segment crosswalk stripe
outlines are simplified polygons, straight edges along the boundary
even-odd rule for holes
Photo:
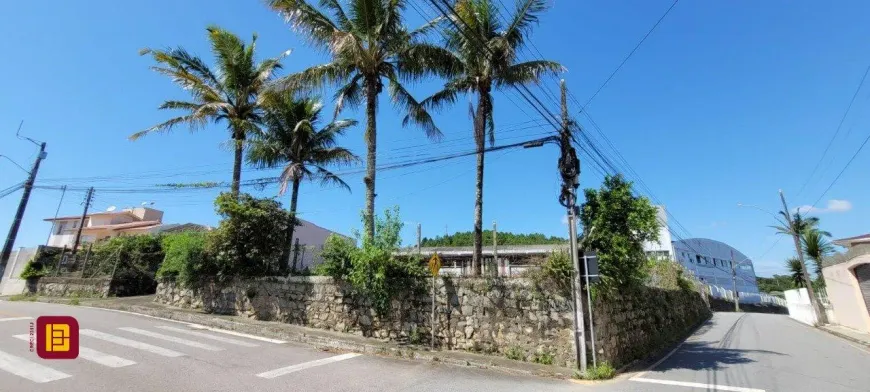
[[[32,319],[32,317],[9,317],[7,318],[0,318],[0,322],[9,321],[28,320]]]
[[[119,357],[111,355],[85,347],[79,346],[79,358],[80,358],[109,367],[116,368],[136,364],[136,362]],[[29,341],[30,337],[27,335],[21,334],[23,335],[14,335],[15,338],[22,340]]]
[[[280,368],[265,372],[255,375],[258,377],[270,379],[314,367],[325,365],[331,363],[353,358],[362,355],[357,353],[347,353],[349,354],[344,354],[307,362],[282,368]]]
[[[167,357],[178,357],[185,355],[182,353],[145,343],[117,336],[106,333],[88,329],[83,329],[79,331],[81,335],[87,336],[99,339],[120,345],[138,349]]]
[[[156,326],[159,328],[175,332],[199,337],[246,347],[257,347],[257,344],[250,343],[235,339],[207,334],[202,332],[195,331],[179,328],[168,326]]]
[[[141,329],[129,327],[122,327],[121,330],[155,338],[172,342],[188,346],[211,351],[221,351],[224,349],[221,348],[198,342],[162,334]]]
[[[0,352],[0,369],[38,383],[43,383],[71,377],[71,375],[50,368],[1,351]]]

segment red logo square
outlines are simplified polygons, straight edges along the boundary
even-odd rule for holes
[[[79,326],[76,319],[70,316],[39,316],[36,321],[36,341],[37,353],[40,358],[47,359],[74,359],[78,357],[79,351]]]

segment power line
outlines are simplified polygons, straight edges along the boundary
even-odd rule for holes
[[[843,168],[820,196],[816,200],[812,205],[812,207],[815,207],[840,178],[842,175],[848,168],[854,160],[867,144],[870,140],[870,136],[869,134],[858,149],[852,156]]]

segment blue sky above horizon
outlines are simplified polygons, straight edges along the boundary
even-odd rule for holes
[[[814,203],[870,132],[870,86],[861,91],[820,169],[799,194],[834,132],[870,60],[870,3],[855,0],[829,3],[780,1],[681,2],[589,106],[587,111],[655,195],[684,228],[680,236],[710,238],[729,243],[754,259],[759,276],[784,272],[783,260],[794,253],[789,240],[776,240],[770,215],[755,209],[738,207],[736,203],[753,204],[772,212],[779,210],[778,188],[784,190],[792,207]],[[192,134],[181,127],[171,135],[154,135],[132,143],[127,136],[170,117],[156,108],[163,100],[185,98],[184,93],[165,78],[149,70],[150,60],[137,54],[142,47],[182,46],[211,62],[204,27],[216,23],[247,39],[256,31],[260,59],[293,49],[285,62],[284,75],[325,61],[323,54],[310,48],[275,14],[258,1],[208,2],[203,0],[124,3],[97,0],[86,4],[15,2],[4,5],[0,18],[3,52],[8,54],[0,69],[5,78],[0,103],[0,153],[29,168],[37,148],[13,135],[23,118],[23,134],[48,143],[49,154],[40,171],[38,183],[51,186],[96,187],[95,210],[151,203],[165,211],[165,222],[218,223],[211,204],[217,190],[164,193],[113,193],[108,190],[139,189],[166,182],[229,181],[232,153],[220,146],[229,136],[221,124]],[[631,1],[600,2],[555,1],[530,39],[544,57],[561,62],[568,70],[563,76],[575,98],[584,103],[670,5],[671,0]],[[487,154],[484,201],[484,226],[497,222],[499,230],[565,236],[564,211],[558,204],[559,179],[555,169],[555,147]],[[474,157],[378,173],[377,209],[400,205],[406,244],[413,240],[415,223],[422,223],[424,236],[471,230],[474,198]],[[428,142],[419,129],[401,127],[401,117],[384,95],[379,108],[379,165],[419,157],[472,150],[467,98],[434,118],[446,136],[441,143]],[[866,178],[870,152],[863,151],[812,212],[836,238],[867,233],[870,199]],[[361,174],[346,175],[353,192],[304,184],[299,203],[301,217],[338,232],[349,233],[360,227],[359,212],[365,201]],[[495,94],[496,141],[505,144],[543,136],[552,129],[513,91]],[[55,215],[61,192],[37,188],[34,192],[15,246],[44,244],[50,225],[41,220]],[[20,192],[0,199],[0,236],[5,237],[20,196]],[[5,160],[0,160],[0,190],[22,181],[26,174]],[[61,216],[80,213],[84,191],[67,192],[60,209]],[[362,125],[350,130],[341,142],[363,157]],[[559,108],[548,92],[559,91],[554,79],[546,78],[546,90],[532,89],[553,113]],[[439,80],[416,83],[411,90],[419,99],[437,90]],[[598,187],[602,177],[584,164],[581,187]],[[242,179],[272,176],[277,172],[247,169]],[[410,6],[407,21],[414,27],[424,19]],[[261,196],[275,196],[277,187],[250,191]],[[416,3],[430,17],[436,14],[423,0]],[[323,94],[327,112],[332,110],[331,90]],[[347,111],[341,117],[362,119],[362,111]],[[588,130],[589,118],[577,117]],[[513,1],[501,0],[512,10]]]

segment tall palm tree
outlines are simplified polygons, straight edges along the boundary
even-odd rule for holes
[[[791,236],[793,239],[796,250],[798,263],[789,265],[801,269],[802,286],[806,288],[809,298],[819,322],[823,324],[827,322],[825,310],[816,297],[810,276],[807,270],[803,250],[800,243],[800,238],[806,233],[814,230],[818,230],[819,219],[815,217],[806,217],[802,215],[799,210],[791,216],[787,210],[780,211],[779,214],[783,218],[777,219],[780,226],[772,226],[778,233]],[[830,233],[823,231],[819,231],[820,234],[830,236]],[[780,192],[784,207],[785,203],[784,196]]]
[[[820,282],[824,282],[822,275],[822,264],[824,257],[829,255],[834,252],[833,246],[825,237],[826,232],[823,232],[815,228],[804,231],[801,237],[803,251],[809,259],[813,261],[815,265],[815,272]]]
[[[135,140],[152,133],[170,132],[176,125],[185,124],[193,130],[198,130],[210,122],[225,122],[233,142],[234,159],[231,189],[233,195],[237,197],[239,192],[244,145],[247,137],[257,131],[261,116],[262,94],[276,70],[281,68],[280,60],[289,54],[289,50],[277,57],[255,62],[255,51],[257,35],[253,35],[251,43],[247,44],[234,34],[217,26],[209,26],[207,31],[215,61],[215,70],[211,69],[203,60],[181,48],[161,50],[147,48],[140,51],[140,55],[150,55],[157,64],[150,69],[172,78],[172,81],[191,94],[191,101],[167,100],[158,109],[181,110],[187,113],[131,135],[130,139]]]
[[[299,190],[302,180],[319,181],[321,185],[333,184],[351,191],[349,185],[326,167],[332,165],[346,165],[360,160],[346,148],[337,146],[337,137],[343,135],[344,131],[358,123],[354,120],[335,120],[317,130],[323,106],[319,100],[311,98],[297,99],[291,91],[271,92],[265,96],[263,122],[266,130],[250,142],[247,161],[256,167],[265,168],[283,167],[280,178],[279,194],[284,194],[289,186],[291,190],[290,212],[295,222]],[[292,248],[295,223],[288,227],[287,246],[283,259],[288,260]],[[297,269],[294,261],[293,270]]]
[[[558,62],[543,60],[518,62],[518,52],[526,45],[526,41],[538,19],[538,15],[547,9],[547,0],[518,0],[515,12],[508,17],[506,26],[499,20],[498,0],[458,0],[453,8],[455,12],[449,20],[442,21],[445,25],[445,44],[460,65],[458,72],[445,83],[444,89],[423,101],[423,105],[430,109],[437,109],[456,102],[459,96],[469,94],[477,95],[477,108],[471,106],[469,110],[473,120],[473,130],[477,153],[476,170],[476,188],[474,218],[474,250],[471,267],[476,274],[480,274],[482,255],[482,221],[484,160],[485,138],[492,146],[495,141],[495,128],[493,114],[493,89],[505,89],[525,84],[538,83],[543,74],[556,74],[564,70]]]
[[[312,67],[284,79],[284,86],[300,90],[327,85],[337,86],[335,116],[346,107],[356,107],[364,102],[366,109],[366,130],[364,136],[367,148],[365,186],[366,184],[365,237],[371,239],[374,235],[374,213],[377,137],[376,115],[378,99],[386,81],[388,91],[394,104],[409,115],[403,125],[414,123],[421,127],[430,139],[439,139],[441,133],[426,110],[404,87],[404,83],[435,75],[444,76],[452,74],[456,67],[448,51],[424,41],[426,34],[435,27],[431,22],[416,30],[410,32],[404,24],[402,12],[406,5],[406,0],[348,0],[345,8],[336,0],[320,0],[316,6],[305,0],[266,0],[269,7],[283,15],[288,22],[314,46],[330,54],[330,62]]]
[[[802,287],[806,287],[803,277],[803,273],[802,262],[797,258],[793,257],[786,260],[786,266],[789,271],[793,286],[798,288]]]

